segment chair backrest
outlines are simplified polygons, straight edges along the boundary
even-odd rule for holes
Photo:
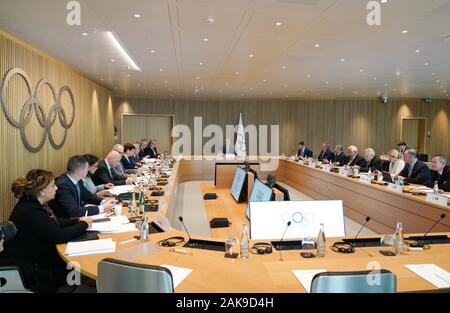
[[[137,264],[108,258],[101,261],[98,265],[97,292],[102,293],[174,293],[173,280],[171,272],[166,268],[158,266]]]
[[[11,266],[6,266],[4,267],[0,267],[0,293],[26,293],[31,292],[26,289],[23,283],[23,279],[19,268]]]
[[[419,160],[424,162],[428,162],[429,160],[429,155],[427,154],[419,154],[418,157]]]
[[[395,293],[397,289],[397,282],[395,274],[387,270],[383,270],[347,272],[325,272],[317,274],[314,277],[311,284],[311,293]]]

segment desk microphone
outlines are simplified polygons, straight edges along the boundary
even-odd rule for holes
[[[286,233],[288,229],[291,224],[291,221],[288,221],[284,232],[279,243],[280,259],[280,261],[283,261],[281,253],[282,247],[282,243]]]
[[[446,214],[441,214],[439,218],[430,228],[422,237],[420,241],[423,241],[419,244],[422,244],[423,246],[423,242],[429,233],[430,233],[439,222],[446,217]]]
[[[181,216],[179,216],[179,220],[182,224],[185,230],[189,237],[189,241],[187,242],[191,241],[192,238],[191,237],[189,233],[185,224],[184,225],[183,217]]]
[[[369,222],[371,218],[368,216],[365,218],[365,221],[361,228],[360,228],[358,232],[354,238],[355,239],[357,239],[358,236],[367,223]]]

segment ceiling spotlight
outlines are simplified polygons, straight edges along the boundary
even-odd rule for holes
[[[266,82],[266,79],[261,80],[264,82]]]
[[[253,54],[250,54],[249,57],[252,58],[256,55]]]
[[[324,83],[328,85],[330,83],[327,81]]]
[[[208,42],[210,40],[208,38],[204,38],[203,40],[204,42]]]
[[[204,63],[203,62],[199,62],[199,65],[203,65]]]
[[[319,46],[320,48],[320,44],[315,44],[314,47],[318,48]]]
[[[418,53],[422,50],[419,49],[416,49],[415,52]]]
[[[215,19],[213,17],[209,17],[211,18],[206,19],[206,22],[209,24],[214,24],[215,23]]]
[[[154,50],[149,51],[152,53],[153,53],[157,52]]]
[[[195,78],[198,80],[201,78],[198,76]]]
[[[425,61],[424,66],[428,66],[429,64],[430,63],[426,62]]]
[[[129,77],[132,75],[128,74],[126,75]]]
[[[363,72],[364,72],[364,69],[361,69],[358,71]]]
[[[275,25],[277,26],[281,26],[283,24],[280,22],[276,22]]]
[[[84,36],[88,36],[88,33],[84,32],[80,35]]]
[[[111,62],[115,62],[116,60],[115,59],[111,59]]]
[[[431,73],[432,76],[435,76],[435,73]]]
[[[408,30],[404,30],[403,29],[402,34],[404,34],[408,33]]]
[[[239,71],[238,73],[236,70],[235,75],[239,75]]]
[[[139,14],[134,14],[135,19],[136,18],[140,18],[142,16]]]
[[[308,74],[305,76],[308,78],[310,78],[310,75]]]
[[[287,67],[286,66],[282,66],[282,69],[286,69]]]
[[[345,59],[343,58],[340,59],[341,62],[345,62]]]
[[[160,72],[164,72],[163,71],[162,67],[161,69],[159,69]]]
[[[373,80],[377,80],[376,76],[375,78],[374,76]]]

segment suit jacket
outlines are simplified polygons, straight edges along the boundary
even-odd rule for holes
[[[124,156],[122,156],[121,162],[125,170],[128,170],[135,169],[135,167],[132,162],[132,157],[129,157],[127,161],[127,158]]]
[[[342,152],[338,155],[335,155],[334,159],[333,160],[334,163],[339,163],[339,166],[343,166],[347,164],[349,162],[349,158]]]
[[[14,208],[9,219],[14,223],[19,230],[16,237],[5,243],[5,252],[10,262],[20,268],[25,280],[25,286],[35,292],[55,292],[57,287],[65,283],[67,272],[65,269],[66,265],[57,254],[56,245],[70,241],[84,234],[89,225],[84,222],[80,222],[76,219],[52,218],[50,213],[36,198],[21,198]]]
[[[335,155],[331,150],[327,149],[324,153],[324,151],[321,151],[318,157],[319,162],[320,161],[323,161],[325,159],[329,160],[333,160]]]
[[[98,185],[110,183],[112,183],[117,186],[118,185],[124,185],[126,184],[126,180],[122,178],[117,174],[111,166],[111,174],[109,170],[108,172],[108,167],[104,159],[98,162],[98,168],[96,172],[94,174],[92,178],[95,184]]]
[[[406,164],[403,170],[399,175],[405,177],[407,182],[417,184],[425,184],[430,183],[431,179],[431,176],[430,171],[427,165],[423,162],[419,160],[417,160],[413,168],[412,169],[411,176],[407,175],[409,174],[410,164]]]
[[[450,166],[445,166],[443,170],[443,171],[442,175],[439,175],[437,171],[432,170],[431,173],[431,181],[426,185],[429,187],[434,187],[434,182],[437,181],[439,189],[441,189],[445,191],[450,191]]]
[[[98,205],[101,203],[102,199],[91,193],[85,188],[82,179],[78,183],[80,191],[80,198],[78,198],[78,192],[76,187],[66,173],[56,178],[56,184],[58,188],[55,198],[49,203],[57,216],[63,218],[75,218],[84,216],[87,210],[89,216],[99,214],[99,209]],[[92,204],[96,206],[83,207],[88,204]]]
[[[132,166],[136,168],[136,167],[140,167],[141,166],[140,164],[140,160],[139,158],[135,156],[131,156],[130,158],[129,156],[129,159],[131,163]]]
[[[139,153],[138,155],[139,159],[143,159],[146,155],[145,153],[145,149],[141,149],[140,148]]]
[[[150,147],[148,146],[147,145],[144,149],[144,156],[150,156],[151,152],[152,154]]]
[[[358,153],[353,160],[352,160],[350,164],[347,165],[351,166],[355,166],[356,164],[356,166],[363,167],[365,165],[365,161]],[[350,159],[349,157],[349,161],[350,163]]]
[[[303,152],[303,156],[302,154],[302,150],[300,149],[298,150],[297,155],[297,156],[301,157],[310,158],[308,157],[313,157],[313,153],[309,148],[305,147]]]
[[[364,164],[361,168],[360,166],[360,172],[368,172],[370,168],[372,172],[373,171],[377,170],[382,172],[383,170],[383,166],[381,160],[378,156],[374,156],[374,157],[368,164],[368,162],[364,160]]]
[[[153,149],[150,147],[148,147],[148,152],[149,152],[148,154],[150,158],[157,158],[158,156],[157,148],[155,146]]]

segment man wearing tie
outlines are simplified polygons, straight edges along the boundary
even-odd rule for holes
[[[335,156],[333,152],[329,149],[329,145],[326,143],[324,141],[321,145],[321,151],[318,157],[319,162],[320,161],[329,160],[333,160]]]
[[[308,158],[313,157],[313,153],[310,149],[306,147],[304,141],[300,141],[298,144],[298,149],[297,156],[303,158]]]
[[[99,162],[97,171],[94,174],[92,178],[95,185],[98,185],[112,183],[117,186],[118,185],[125,185],[128,179],[124,179],[118,175],[114,170],[114,169],[121,160],[121,154],[116,151],[111,151],[108,155],[106,159]]]
[[[49,204],[57,217],[64,218],[76,218],[88,215],[95,215],[110,211],[114,207],[115,203],[113,200],[104,200],[89,192],[84,186],[82,179],[87,176],[89,166],[87,160],[82,156],[74,156],[69,159],[67,166],[67,172],[56,178],[55,182],[58,189],[57,188],[55,199],[50,202]]]
[[[431,177],[429,169],[427,165],[423,162],[418,159],[417,151],[413,149],[407,149],[404,154],[405,167],[399,175],[401,179],[409,183],[418,184],[425,184],[430,183]]]

